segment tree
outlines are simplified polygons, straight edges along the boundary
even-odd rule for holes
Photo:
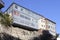
[[[60,35],[58,34],[57,33],[54,39],[55,40],[57,40],[57,37]]]
[[[4,14],[0,13],[0,17],[1,17],[0,23],[6,26],[11,26],[12,20],[9,15],[10,14],[5,13],[7,14]]]
[[[53,36],[54,35],[50,34],[51,33],[47,30],[43,30],[42,34],[43,33],[41,36],[41,40],[52,40]]]
[[[40,36],[34,38],[33,40],[52,40],[53,36],[50,34],[48,30],[43,30],[42,33],[42,35],[38,35]]]

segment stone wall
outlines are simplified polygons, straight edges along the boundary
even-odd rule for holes
[[[34,38],[32,37],[37,37],[39,35],[37,31],[29,31],[21,28],[15,27],[11,26],[13,27],[6,27],[2,25],[0,25],[0,33],[6,33],[17,38],[19,38],[23,40],[30,40]]]
[[[20,40],[22,39],[17,38],[5,33],[0,33],[0,40]]]

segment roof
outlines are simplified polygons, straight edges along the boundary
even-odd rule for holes
[[[47,20],[55,24],[57,24],[55,22],[47,18],[45,19]]]
[[[31,10],[20,5],[14,2],[7,8],[7,9],[4,13],[14,4],[18,5],[19,6],[32,12],[36,14],[37,15],[41,16],[50,21],[55,24],[56,24],[56,23],[49,19],[40,14],[37,13]]]
[[[18,4],[14,2],[7,8],[7,10],[5,10],[4,14],[10,7],[14,4],[15,4],[19,6],[32,12],[40,16],[44,17],[44,16],[33,11],[29,9]]]

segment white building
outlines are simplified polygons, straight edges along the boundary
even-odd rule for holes
[[[44,17],[30,10],[18,5],[14,3],[8,8],[8,11],[7,9],[5,13],[9,13],[11,15],[13,19],[13,23],[16,23],[22,25],[27,26],[31,28],[37,29],[41,29],[38,27],[38,21],[39,23],[38,19],[39,20]]]
[[[47,30],[46,29],[46,21],[44,17],[41,17],[38,21],[38,25],[39,29]]]
[[[47,19],[43,16],[37,13],[30,10],[19,5],[15,3],[14,3],[4,12],[10,14],[10,16],[11,16],[13,20],[13,24],[18,24],[23,26],[20,26],[28,29],[32,28],[33,29],[39,30],[40,29],[47,30],[48,29],[51,33],[51,34],[55,35],[56,33],[55,27],[56,29],[55,25],[56,27],[56,23],[48,19]]]
[[[50,31],[49,32],[53,35],[56,36],[56,23],[46,18],[45,21],[46,19],[46,29]]]

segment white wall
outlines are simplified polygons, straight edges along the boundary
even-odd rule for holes
[[[43,29],[46,30],[46,26],[45,22],[46,22],[44,17],[41,17],[38,22],[38,25],[39,29]]]
[[[56,24],[55,24],[52,22],[48,20],[48,25],[49,29],[48,27],[49,32],[53,35],[56,35]]]

